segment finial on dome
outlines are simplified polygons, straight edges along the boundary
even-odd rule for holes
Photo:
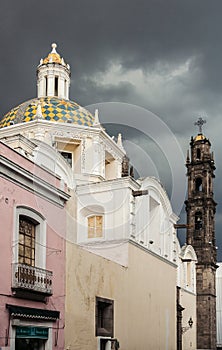
[[[122,143],[122,135],[120,132],[118,135],[117,142],[118,146],[122,147],[123,146]]]
[[[51,45],[52,49],[51,53],[58,53],[56,52],[57,44],[56,43],[52,43]]]
[[[101,125],[99,119],[99,113],[98,109],[95,109],[95,117],[94,121],[93,126],[98,127],[102,126]]]
[[[43,119],[42,111],[41,106],[40,100],[37,105],[36,116],[35,114],[35,119]]]
[[[120,133],[119,132],[117,140],[117,144],[121,150],[122,149],[124,152],[125,150],[123,146],[122,139],[122,134]]]

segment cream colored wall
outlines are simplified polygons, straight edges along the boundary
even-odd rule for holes
[[[182,337],[182,345],[183,350],[195,350],[196,348],[196,295],[187,291],[183,289],[181,289],[180,299],[180,303],[181,305],[184,309],[182,313],[182,326],[184,330]],[[193,325],[192,328],[189,328],[188,322],[190,318],[191,317],[193,321]]]
[[[175,266],[164,261],[132,243],[128,244],[129,267],[127,268],[84,250],[76,245],[67,242],[66,321],[65,331],[66,349],[75,350],[79,349],[90,350],[97,349],[97,339],[95,335],[95,297],[97,296],[114,299],[114,336],[120,341],[120,350],[143,350],[147,349],[160,350],[166,349],[171,350],[176,349],[176,270]]]

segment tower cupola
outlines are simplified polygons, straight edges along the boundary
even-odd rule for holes
[[[69,99],[70,75],[71,75],[69,63],[68,65],[61,56],[56,52],[57,45],[53,42],[51,51],[46,58],[40,60],[40,63],[37,69],[37,98],[44,97],[56,97],[65,99]]]

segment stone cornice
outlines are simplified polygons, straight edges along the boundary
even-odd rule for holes
[[[177,264],[176,264],[165,258],[159,255],[135,241],[129,238],[125,239],[111,240],[106,240],[95,242],[89,242],[79,243],[78,245],[80,248],[87,249],[88,247],[89,251],[93,248],[96,249],[103,249],[108,247],[111,248],[121,245],[127,244],[135,246],[137,248],[142,250],[148,254],[149,254],[160,260],[165,263],[177,269],[178,268]],[[111,260],[110,258],[106,258],[104,259]]]
[[[171,265],[172,267],[177,268],[177,264],[176,264],[165,258],[159,255],[152,251],[135,241],[131,239],[129,239],[129,243],[137,247],[138,248],[139,248],[152,255],[162,261],[166,263],[167,264]]]
[[[95,182],[86,184],[78,185],[76,189],[78,195],[90,193],[101,192],[111,190],[116,190],[120,189],[127,188],[130,190],[136,190],[140,188],[140,184],[134,179],[130,177],[122,177],[124,178],[119,178],[111,180],[108,180],[100,182]]]
[[[43,129],[44,133],[46,131],[51,132],[52,135],[60,137],[69,139],[73,138],[82,139],[86,137],[94,138],[96,136],[100,138],[100,142],[105,144],[105,148],[108,150],[112,150],[116,155],[116,157],[121,158],[126,154],[107,133],[103,129],[94,127],[89,127],[81,125],[57,122],[53,122],[39,119],[40,120],[35,120],[25,123],[15,124],[7,127],[0,130],[0,139],[2,138],[11,136],[15,134],[28,132],[29,131],[34,131],[39,129]]]
[[[162,206],[166,211],[169,216],[170,222],[175,223],[179,220],[179,217],[174,213],[166,190],[160,180],[152,176],[150,176],[143,178],[139,178],[138,181],[141,185],[142,190],[143,189],[147,189],[150,195],[151,190],[155,193],[159,193],[159,200]]]
[[[39,196],[60,207],[63,207],[65,202],[70,198],[69,194],[54,186],[53,185],[20,166],[12,161],[1,155],[0,156],[0,176],[27,190],[33,193],[38,196]]]

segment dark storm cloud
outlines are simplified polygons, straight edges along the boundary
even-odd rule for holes
[[[59,52],[72,67],[72,84],[70,92],[70,98],[84,105],[107,101],[116,101],[139,105],[153,112],[165,121],[177,137],[185,154],[189,144],[190,135],[197,132],[193,125],[196,118],[202,115],[207,118],[206,134],[211,140],[216,156],[217,167],[215,192],[218,205],[218,221],[217,225],[219,252],[221,258],[222,244],[219,236],[222,212],[221,204],[222,192],[219,179],[222,172],[220,164],[222,157],[220,136],[222,103],[222,71],[221,67],[222,57],[221,35],[222,29],[222,0],[185,0],[111,0],[46,0],[42,1],[26,0],[2,0],[0,4],[0,78],[1,84],[0,115],[4,115],[10,109],[23,101],[36,96],[36,68],[40,59],[48,54],[51,42],[57,42]],[[143,76],[139,81],[130,73],[142,71]],[[119,73],[114,74],[112,70],[115,65],[120,67]],[[143,146],[145,140],[138,138]],[[133,138],[129,131],[128,139]],[[105,123],[112,122],[108,118]]]
[[[136,90],[133,85],[125,81],[120,81],[117,85],[111,84],[106,84],[104,87],[90,79],[80,79],[78,86],[78,92],[76,95],[78,102],[83,106],[87,100],[89,104],[93,104],[95,101],[99,103],[100,102],[109,101],[107,102],[114,101],[129,102],[130,99],[133,99],[136,94]]]
[[[4,82],[6,94],[6,100],[2,105],[2,113],[11,107],[10,100],[14,101],[16,97],[8,97],[17,95],[17,99],[31,97],[35,94],[35,87],[33,81],[35,67],[39,59],[49,51],[49,43],[56,41],[59,45],[58,49],[70,63],[72,67],[74,82],[72,90],[78,95],[78,81],[83,74],[91,75],[98,71],[105,71],[109,66],[110,62],[118,60],[125,69],[133,68],[154,69],[161,63],[174,65],[192,56],[196,56],[198,65],[202,68],[202,82],[204,88],[208,88],[211,84],[216,87],[222,83],[220,64],[221,51],[219,47],[221,27],[220,15],[222,8],[221,1],[206,1],[200,0],[183,2],[176,0],[131,1],[127,0],[115,1],[79,1],[27,1],[21,0],[17,2],[10,0],[1,1],[0,21],[1,29],[1,60],[6,67],[1,73],[1,77]],[[209,74],[215,78],[210,79]]]

